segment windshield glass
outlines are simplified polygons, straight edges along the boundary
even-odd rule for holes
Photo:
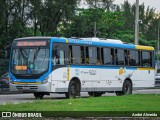
[[[15,74],[39,74],[44,72],[48,70],[49,60],[49,49],[38,47],[34,48],[23,48],[13,49],[12,54],[13,52],[12,56],[11,67],[11,71]]]

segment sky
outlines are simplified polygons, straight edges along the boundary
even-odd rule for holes
[[[144,4],[146,9],[149,5],[150,8],[152,8],[152,7],[156,9],[157,12],[160,12],[160,0],[139,0],[139,4],[145,3]],[[87,7],[84,1],[86,0],[81,0],[80,7],[81,8],[82,7],[83,8],[87,8]],[[123,2],[127,0],[115,0],[114,3],[115,4],[120,4],[118,5],[125,3]],[[132,4],[136,3],[136,0],[128,0],[128,2]]]
[[[160,0],[139,0],[139,4],[145,3],[144,4],[147,9],[147,6],[149,6],[157,9],[155,10],[158,12],[160,12]],[[125,0],[115,0],[114,4],[119,4],[124,3]],[[135,0],[127,0],[129,1],[129,3],[133,4],[137,1]]]

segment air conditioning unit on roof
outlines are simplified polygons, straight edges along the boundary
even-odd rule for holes
[[[94,41],[102,42],[113,43],[122,44],[124,43],[120,40],[112,39],[100,38],[94,37],[92,38],[80,38],[80,39]]]

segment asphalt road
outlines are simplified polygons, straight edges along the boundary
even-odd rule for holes
[[[15,104],[20,103],[32,102],[36,100],[33,95],[34,94],[7,94],[5,95],[0,95],[0,104],[4,104],[11,103]],[[143,90],[133,91],[133,94],[160,94],[160,89],[145,89],[147,90]],[[45,95],[44,98],[45,99],[59,100],[66,99],[64,94],[57,94],[53,93],[49,96]],[[102,96],[115,96],[115,93],[107,93]],[[81,93],[81,96],[84,97],[89,97],[88,94],[89,93],[83,93],[85,92]]]

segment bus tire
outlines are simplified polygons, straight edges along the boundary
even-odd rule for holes
[[[122,90],[124,95],[127,95],[132,94],[132,83],[128,80],[126,80],[123,85],[123,89]]]
[[[69,98],[73,98],[80,97],[80,86],[79,82],[77,82],[74,80],[72,80],[69,85],[68,92],[69,93],[65,93],[66,97]]]
[[[117,91],[115,92],[117,96],[127,95],[132,94],[132,83],[128,80],[126,80],[123,85],[122,91]]]
[[[44,97],[44,93],[42,92],[36,92],[34,93],[33,93],[36,99],[42,99]]]

